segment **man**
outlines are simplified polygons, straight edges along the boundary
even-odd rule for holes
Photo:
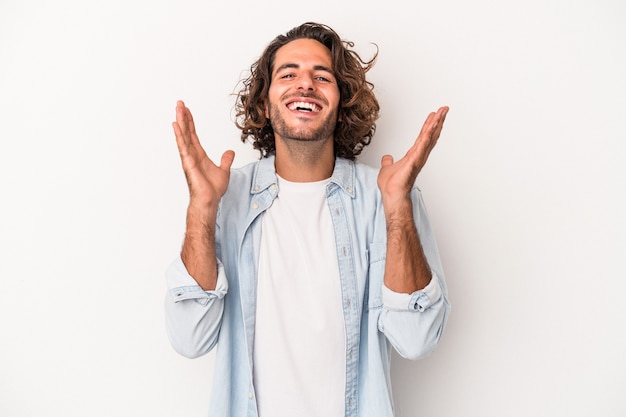
[[[232,171],[233,151],[224,152],[219,166],[213,163],[199,144],[190,110],[178,101],[173,127],[190,193],[185,236],[181,254],[167,271],[166,326],[171,343],[180,354],[193,358],[205,354],[218,344],[211,407],[211,416],[364,416],[381,417],[393,415],[389,362],[392,346],[405,358],[417,359],[431,353],[440,339],[449,309],[446,287],[434,237],[415,180],[439,136],[448,110],[446,106],[429,115],[413,147],[396,163],[390,155],[383,156],[380,171],[353,161],[373,136],[379,107],[365,74],[376,60],[364,61],[328,26],[308,22],[273,40],[253,67],[238,97],[237,114],[243,141],[251,138],[262,159]]]

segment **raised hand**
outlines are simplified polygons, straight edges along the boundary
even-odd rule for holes
[[[201,213],[205,210],[216,209],[217,205],[227,188],[230,174],[230,168],[234,159],[234,151],[228,150],[222,155],[219,167],[209,158],[200,143],[195,130],[195,126],[191,112],[182,101],[178,101],[176,109],[176,121],[172,123],[183,168],[187,181],[190,194],[190,209],[194,209]]]
[[[413,218],[413,206],[410,196],[410,191],[419,173],[425,164],[431,151],[439,138],[448,109],[442,106],[438,111],[429,114],[414,144],[401,159],[395,162],[390,154],[382,157],[380,171],[378,177],[378,185],[381,191],[386,220],[387,234],[387,251],[384,282],[389,289],[397,292],[410,294],[425,287],[430,281],[432,276]]]
[[[381,162],[381,167],[378,178],[378,184],[383,196],[383,202],[387,201],[392,204],[399,199],[406,199],[419,173],[425,164],[440,135],[449,108],[445,106],[438,109],[438,111],[430,113],[423,125],[421,131],[413,145],[401,159],[394,163],[392,155],[383,155]]]
[[[188,272],[204,290],[215,290],[217,279],[217,261],[215,247],[216,218],[219,202],[227,189],[230,176],[230,168],[234,159],[234,151],[228,150],[222,155],[220,165],[216,166],[207,155],[200,143],[196,133],[192,114],[182,101],[178,101],[176,109],[176,121],[172,123],[183,168],[188,184],[190,195],[190,200],[187,212],[186,232],[181,254],[181,258]]]

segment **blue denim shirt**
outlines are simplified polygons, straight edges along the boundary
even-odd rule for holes
[[[434,277],[427,287],[412,294],[393,293],[383,285],[386,250],[386,224],[377,179],[378,171],[362,164],[338,158],[326,193],[335,233],[341,284],[346,337],[345,417],[392,417],[393,413],[390,373],[390,356],[392,347],[404,358],[418,359],[432,352],[440,339],[450,308],[443,272],[436,244],[419,189],[415,186],[411,193],[415,222],[423,248]],[[261,230],[261,216],[279,193],[274,166],[274,157],[270,157],[232,170],[228,190],[221,200],[216,227],[216,249],[219,267],[217,287],[214,291],[203,291],[188,273],[179,257],[172,263],[166,274],[168,286],[165,303],[167,333],[174,349],[186,357],[193,358],[205,354],[217,345],[210,415],[216,417],[252,417],[257,415],[253,374],[253,352],[255,324],[257,271]]]

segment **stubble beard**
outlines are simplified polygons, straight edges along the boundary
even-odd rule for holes
[[[285,141],[304,142],[313,143],[321,145],[333,137],[336,124],[337,116],[336,112],[330,114],[324,119],[322,124],[318,128],[314,129],[303,127],[296,127],[288,126],[280,111],[279,105],[271,104],[269,107],[269,117],[275,134]]]

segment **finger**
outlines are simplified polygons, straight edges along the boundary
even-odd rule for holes
[[[184,102],[179,100],[177,103],[176,110],[176,122],[179,126],[181,133],[184,134],[187,132],[186,114]]]
[[[436,132],[440,131],[447,112],[446,107],[441,107],[435,112],[430,113],[427,119],[424,124],[424,130],[431,136],[435,136]]]
[[[195,135],[195,125],[193,117],[191,112],[189,108],[185,107],[185,114],[188,127],[189,131],[192,135]]]
[[[394,160],[392,155],[384,155],[381,159],[381,167],[384,167],[389,166],[393,164]]]
[[[185,136],[183,135],[180,127],[177,122],[172,122],[172,126],[175,134],[176,142],[179,152],[179,154],[182,159],[186,158],[189,154],[189,149],[188,144],[185,140]]]
[[[447,112],[447,107],[438,108],[437,112],[431,112],[427,117],[422,126],[421,130],[414,143],[404,156],[414,165],[423,165],[437,142],[442,127],[443,121]]]
[[[176,139],[188,147],[192,148],[200,155],[204,153],[203,149],[195,130],[195,123],[190,109],[186,106],[182,100],[177,101],[176,114],[176,120],[180,133],[178,134],[181,136]]]
[[[421,129],[413,145],[409,151],[413,151],[424,146],[429,142],[432,135],[433,130],[436,125],[437,113],[431,112],[427,117],[423,124]]]
[[[186,145],[180,124],[177,122],[172,122],[172,126],[175,136],[177,144],[179,148]]]
[[[439,109],[437,113],[438,113],[439,117],[438,116],[436,124],[434,127],[432,134],[437,140],[440,135],[449,109],[447,106],[444,106]]]
[[[415,148],[423,146],[428,149],[432,149],[439,137],[448,111],[448,107],[444,106],[439,108],[437,112],[431,112],[425,121],[414,145]]]
[[[424,152],[425,149],[428,153],[428,150],[431,146],[432,138],[432,134],[436,124],[437,113],[431,112],[427,117],[423,124],[421,129],[415,141],[411,147],[407,152],[407,156],[413,154],[416,156]]]
[[[227,170],[229,170],[234,160],[235,155],[234,151],[230,150],[226,150],[223,154],[221,158],[220,165],[220,169]]]
[[[186,124],[187,129],[186,134],[189,136],[190,142],[195,148],[201,147],[200,141],[198,136],[196,132],[194,119],[192,113],[188,107],[184,107],[184,113]]]

